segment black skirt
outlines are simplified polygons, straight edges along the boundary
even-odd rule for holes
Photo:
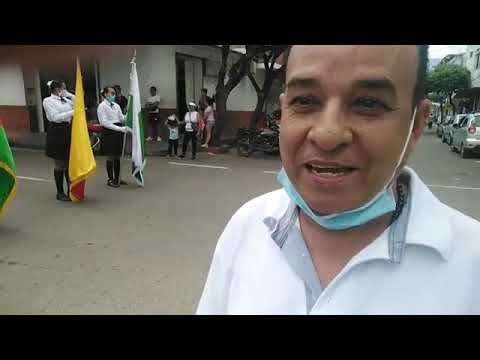
[[[47,131],[46,146],[46,154],[47,156],[56,160],[68,161],[69,157],[70,150],[71,136],[71,127],[69,123],[63,122],[61,123],[49,122]]]
[[[101,139],[101,145],[103,154],[107,156],[121,156],[122,154],[123,145],[124,133],[106,128],[104,128],[102,132]],[[122,124],[114,124],[119,126]]]

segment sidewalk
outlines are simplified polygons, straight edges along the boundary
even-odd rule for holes
[[[44,150],[46,145],[46,133],[34,133],[8,140],[11,147],[40,150]],[[165,156],[168,151],[168,139],[163,137],[163,140],[159,142],[153,141],[145,141],[145,156]],[[208,152],[221,153],[227,152],[221,148],[209,147]],[[131,138],[127,137],[126,152],[127,154],[131,152]],[[181,136],[179,140],[179,152],[180,154],[183,141],[183,136]],[[198,144],[197,147],[197,152],[207,151]]]

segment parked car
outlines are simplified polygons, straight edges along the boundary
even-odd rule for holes
[[[452,152],[459,151],[461,157],[466,158],[475,153],[478,154],[480,153],[480,113],[475,114],[471,114],[463,118],[458,125],[454,125],[453,130],[453,136],[451,147]]]
[[[451,117],[449,123],[447,123],[443,130],[442,137],[442,142],[446,143],[450,146],[452,142],[453,126],[459,124],[461,120],[467,116],[467,114],[459,114]]]
[[[442,121],[437,124],[437,128],[436,131],[437,137],[442,138],[444,126],[448,123],[451,117],[450,115],[445,117],[444,116],[443,121]]]

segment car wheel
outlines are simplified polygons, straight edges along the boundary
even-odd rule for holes
[[[469,155],[467,148],[466,150],[463,144],[461,144],[460,152],[461,158],[468,158],[468,154]]]

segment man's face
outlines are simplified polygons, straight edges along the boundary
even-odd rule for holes
[[[121,89],[117,87],[113,88],[115,89],[116,95],[117,96],[121,96]]]
[[[155,96],[156,94],[156,89],[152,88],[151,87],[150,92],[151,96]]]
[[[392,175],[406,141],[413,113],[412,104],[417,72],[417,46],[307,46],[293,46],[288,62],[285,94],[281,96],[282,111],[280,141],[280,147],[283,165],[292,183],[311,208],[322,214],[336,213],[359,207],[381,191]],[[411,152],[420,135],[430,111],[429,101],[423,101],[418,107],[413,131],[405,157]]]

